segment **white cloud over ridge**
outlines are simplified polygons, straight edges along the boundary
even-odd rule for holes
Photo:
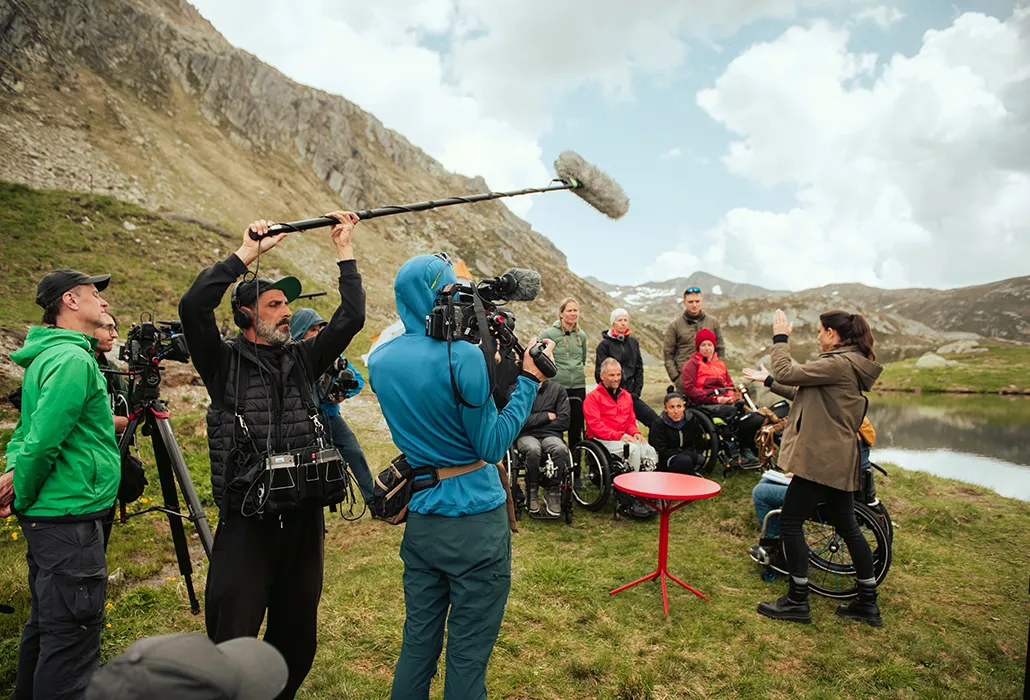
[[[853,15],[853,19],[859,22],[871,22],[883,29],[888,28],[906,17],[906,14],[895,7],[891,7],[883,5],[862,8]]]
[[[299,0],[284,4],[275,0],[192,0],[193,4],[233,43],[253,53],[296,80],[346,97],[377,116],[387,127],[397,130],[452,171],[483,176],[494,190],[546,184],[553,175],[538,142],[552,128],[551,105],[569,90],[582,85],[596,85],[614,99],[630,99],[635,76],[664,73],[684,63],[687,37],[708,31],[728,32],[762,17],[791,18],[800,7],[825,3],[830,0],[680,0],[640,0],[630,5],[619,0],[597,0],[589,6],[543,0],[502,3],[483,0]],[[533,199],[518,198],[504,201],[516,214],[527,215]]]
[[[651,279],[674,277],[699,267],[722,276],[778,288],[798,288],[848,280],[883,286],[972,284],[1030,273],[1030,10],[1023,9],[1003,21],[972,12],[960,16],[946,30],[925,32],[919,53],[911,57],[896,55],[879,65],[875,55],[850,52],[848,31],[821,22],[789,29],[774,41],[755,45],[733,60],[713,86],[697,94],[698,104],[737,137],[722,160],[727,170],[764,186],[792,187],[796,204],[787,211],[761,211],[743,207],[730,210],[713,229],[685,237],[678,248],[659,255],[648,271]]]

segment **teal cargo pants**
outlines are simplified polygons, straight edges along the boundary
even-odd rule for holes
[[[486,697],[485,677],[488,661],[499,632],[511,584],[511,538],[506,508],[502,506],[490,512],[460,517],[409,514],[400,552],[405,568],[403,578],[406,612],[401,653],[395,670],[391,700],[423,700],[429,697],[430,686],[443,645],[445,621],[448,635],[444,700],[479,700]]]

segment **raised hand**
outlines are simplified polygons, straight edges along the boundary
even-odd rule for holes
[[[789,336],[792,332],[792,324],[788,322],[786,314],[781,310],[777,308],[773,318],[773,335],[785,335]]]
[[[763,363],[758,370],[750,368],[745,368],[741,371],[746,380],[764,383],[769,374]]]
[[[338,210],[326,214],[327,217],[335,219],[340,222],[331,228],[331,238],[337,249],[338,256],[341,261],[354,259],[352,244],[352,237],[355,226],[360,220],[356,214],[352,212]]]
[[[265,235],[272,223],[265,220],[259,220],[251,223],[244,232],[242,244],[236,252],[237,256],[248,266],[256,260],[259,254],[270,250],[289,235],[288,231],[256,240],[252,239],[249,233],[253,232],[259,235]]]

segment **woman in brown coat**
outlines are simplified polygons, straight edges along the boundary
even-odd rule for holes
[[[758,612],[769,617],[807,623],[811,622],[808,600],[808,548],[801,526],[823,502],[836,530],[847,545],[858,576],[858,598],[847,605],[838,606],[837,614],[881,627],[871,550],[858,526],[854,511],[854,492],[860,489],[860,454],[856,437],[868,405],[863,392],[870,390],[883,368],[874,361],[872,332],[864,316],[835,310],[820,315],[818,340],[822,352],[816,360],[800,365],[793,364],[787,342],[792,328],[781,309],[776,311],[773,322],[772,372],[744,369],[745,378],[763,382],[777,393],[793,399],[778,461],[783,470],[794,473],[780,515],[781,531],[791,575],[788,594],[774,602],[758,604]]]

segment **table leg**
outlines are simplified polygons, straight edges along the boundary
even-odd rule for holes
[[[657,500],[654,504],[659,512],[660,518],[658,564],[656,571],[642,578],[609,591],[611,596],[641,583],[658,578],[661,582],[664,612],[668,615],[668,598],[666,582],[666,576],[678,584],[703,599],[710,601],[711,599],[685,583],[670,573],[667,566],[668,552],[669,522],[671,513],[686,504],[681,503],[673,507],[667,500]],[[646,499],[639,499],[646,503]]]

